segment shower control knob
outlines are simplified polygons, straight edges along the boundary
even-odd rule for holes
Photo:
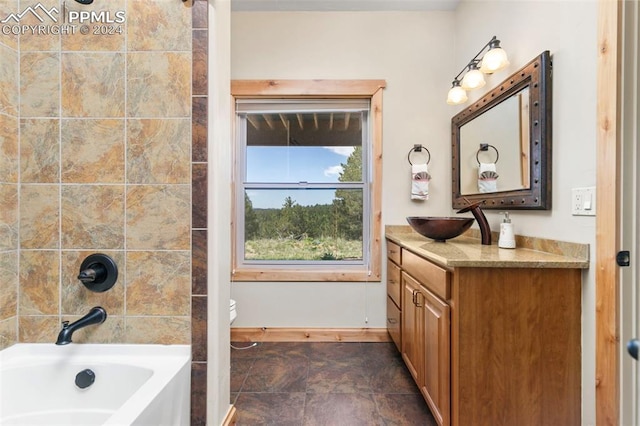
[[[108,290],[114,286],[117,280],[118,274],[118,269],[114,260],[106,254],[98,253],[90,255],[84,259],[80,267],[78,278],[87,289],[94,292],[103,292]]]
[[[85,389],[93,384],[95,380],[95,373],[90,369],[86,369],[81,371],[76,375],[75,382],[76,386],[81,389]]]

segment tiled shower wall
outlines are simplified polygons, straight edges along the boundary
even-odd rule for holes
[[[206,266],[207,2],[171,0],[98,0],[86,7],[72,1],[48,0],[34,1],[0,0],[0,19],[40,4],[49,11],[55,9],[124,12],[126,19],[118,31],[107,34],[82,34],[78,27],[75,34],[49,35],[0,35],[0,349],[17,342],[54,342],[62,319],[74,320],[100,304],[109,314],[105,324],[80,330],[74,336],[74,342],[178,343],[193,344],[192,385],[192,424],[206,423]],[[89,293],[76,278],[82,259],[95,252],[110,254],[120,267],[117,285],[105,293]],[[19,24],[41,24],[33,14],[24,14]],[[112,31],[108,25],[98,25],[98,30]]]
[[[0,219],[0,349],[12,345],[17,339],[18,261],[18,137],[19,132],[18,109],[19,89],[17,81],[19,73],[18,38],[13,36],[3,36],[0,40]]]

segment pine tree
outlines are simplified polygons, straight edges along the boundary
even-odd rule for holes
[[[252,202],[245,191],[245,206],[244,210],[245,230],[245,240],[250,240],[254,239],[258,237],[259,225],[258,219],[253,207]]]
[[[334,202],[336,218],[335,217],[337,235],[346,239],[355,240],[361,239],[363,228],[363,202],[362,191],[358,190],[346,190],[336,190],[336,198]],[[362,146],[356,146],[354,150],[347,159],[346,163],[341,164],[343,169],[338,179],[341,182],[361,182],[363,178],[362,175]]]

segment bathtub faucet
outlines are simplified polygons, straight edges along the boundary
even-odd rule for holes
[[[93,324],[101,324],[107,319],[107,312],[101,307],[93,307],[88,314],[76,321],[70,324],[69,321],[62,321],[62,329],[59,334],[55,345],[64,345],[72,343],[72,335],[77,330]]]

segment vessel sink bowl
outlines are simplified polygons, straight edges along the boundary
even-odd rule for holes
[[[443,241],[457,237],[469,229],[475,218],[457,217],[425,217],[415,216],[406,218],[412,229],[423,236],[438,241]]]

